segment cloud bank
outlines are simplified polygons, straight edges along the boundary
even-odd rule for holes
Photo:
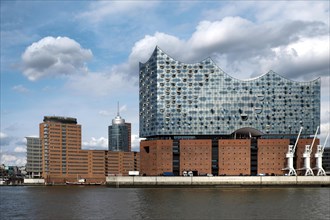
[[[25,51],[22,55],[22,69],[23,73],[29,80],[34,81],[48,76],[52,76],[71,75],[77,73],[84,73],[88,71],[86,64],[86,62],[92,58],[92,54],[91,50],[85,49],[81,47],[81,45],[74,40],[67,37],[58,37],[56,38],[48,36],[38,41],[27,47]]]
[[[147,61],[153,50],[157,45],[174,58],[181,61],[191,63],[197,62],[209,56],[227,73],[237,78],[247,79],[252,78],[272,70],[288,78],[295,80],[310,80],[320,76],[329,76],[329,37],[326,23],[319,21],[293,20],[274,22],[268,22],[260,23],[237,16],[228,16],[221,19],[212,21],[208,20],[199,21],[194,32],[186,39],[181,39],[177,36],[161,32],[156,32],[152,35],[146,35],[141,39],[137,40],[133,46],[126,62],[114,65],[110,68],[95,72],[88,70],[86,63],[93,56],[91,50],[82,48],[78,42],[67,37],[46,37],[28,47],[21,57],[24,65],[23,74],[33,81],[47,76],[51,77],[65,75],[70,76],[66,84],[67,88],[90,95],[103,96],[114,93],[124,87],[130,92],[137,91],[138,85],[138,63]],[[112,15],[112,10],[105,8],[106,12],[99,18]],[[102,8],[98,5],[97,9],[81,16],[89,16]],[[131,10],[122,5],[122,10]],[[22,92],[23,88],[17,87],[16,90]]]
[[[104,21],[110,17],[113,19],[118,19],[119,16],[125,15],[126,21],[130,17],[134,17],[139,15],[141,11],[147,12],[156,5],[159,3],[155,1],[149,1],[147,5],[146,2],[140,1],[99,1],[91,3],[88,11],[81,13],[76,16],[77,19],[82,19],[92,23],[93,24]],[[124,19],[119,19],[122,20]]]
[[[197,62],[207,57],[211,56],[224,71],[231,75],[236,77],[249,78],[260,75],[272,70],[291,79],[305,79],[309,80],[318,76],[327,76],[329,68],[329,37],[326,28],[326,24],[321,22],[299,21],[290,21],[279,23],[266,23],[258,24],[240,17],[226,17],[221,20],[213,21],[202,21],[198,24],[194,33],[186,40],[180,39],[176,37],[165,33],[157,32],[153,35],[147,35],[142,39],[135,43],[129,58],[130,68],[137,68],[137,60],[144,62],[148,59],[156,45],[160,46],[165,52],[179,60],[190,63]]]

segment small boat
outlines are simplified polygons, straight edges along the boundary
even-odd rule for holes
[[[0,181],[0,185],[5,185],[6,183],[6,179],[2,179],[1,177]]]
[[[86,179],[81,178],[76,181],[78,182],[72,182],[66,181],[66,184],[69,185],[86,185],[87,183],[86,184]]]

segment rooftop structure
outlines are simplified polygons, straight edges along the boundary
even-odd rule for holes
[[[67,124],[77,124],[77,120],[76,118],[68,117],[52,116],[44,116],[44,118],[43,122],[55,122]]]

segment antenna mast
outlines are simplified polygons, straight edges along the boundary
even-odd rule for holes
[[[119,109],[119,101],[117,101],[117,116],[120,116]]]

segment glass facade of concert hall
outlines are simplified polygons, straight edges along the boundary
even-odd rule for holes
[[[245,80],[236,79],[223,71],[209,58],[193,64],[184,63],[174,59],[165,53],[157,46],[148,61],[140,64],[139,80],[140,88],[140,137],[150,138],[163,136],[177,136],[234,135],[241,133],[258,136],[277,135],[285,136],[298,134],[300,126],[304,126],[303,135],[312,135],[320,123],[320,78],[306,82],[298,82],[287,79],[272,71],[253,79]]]

